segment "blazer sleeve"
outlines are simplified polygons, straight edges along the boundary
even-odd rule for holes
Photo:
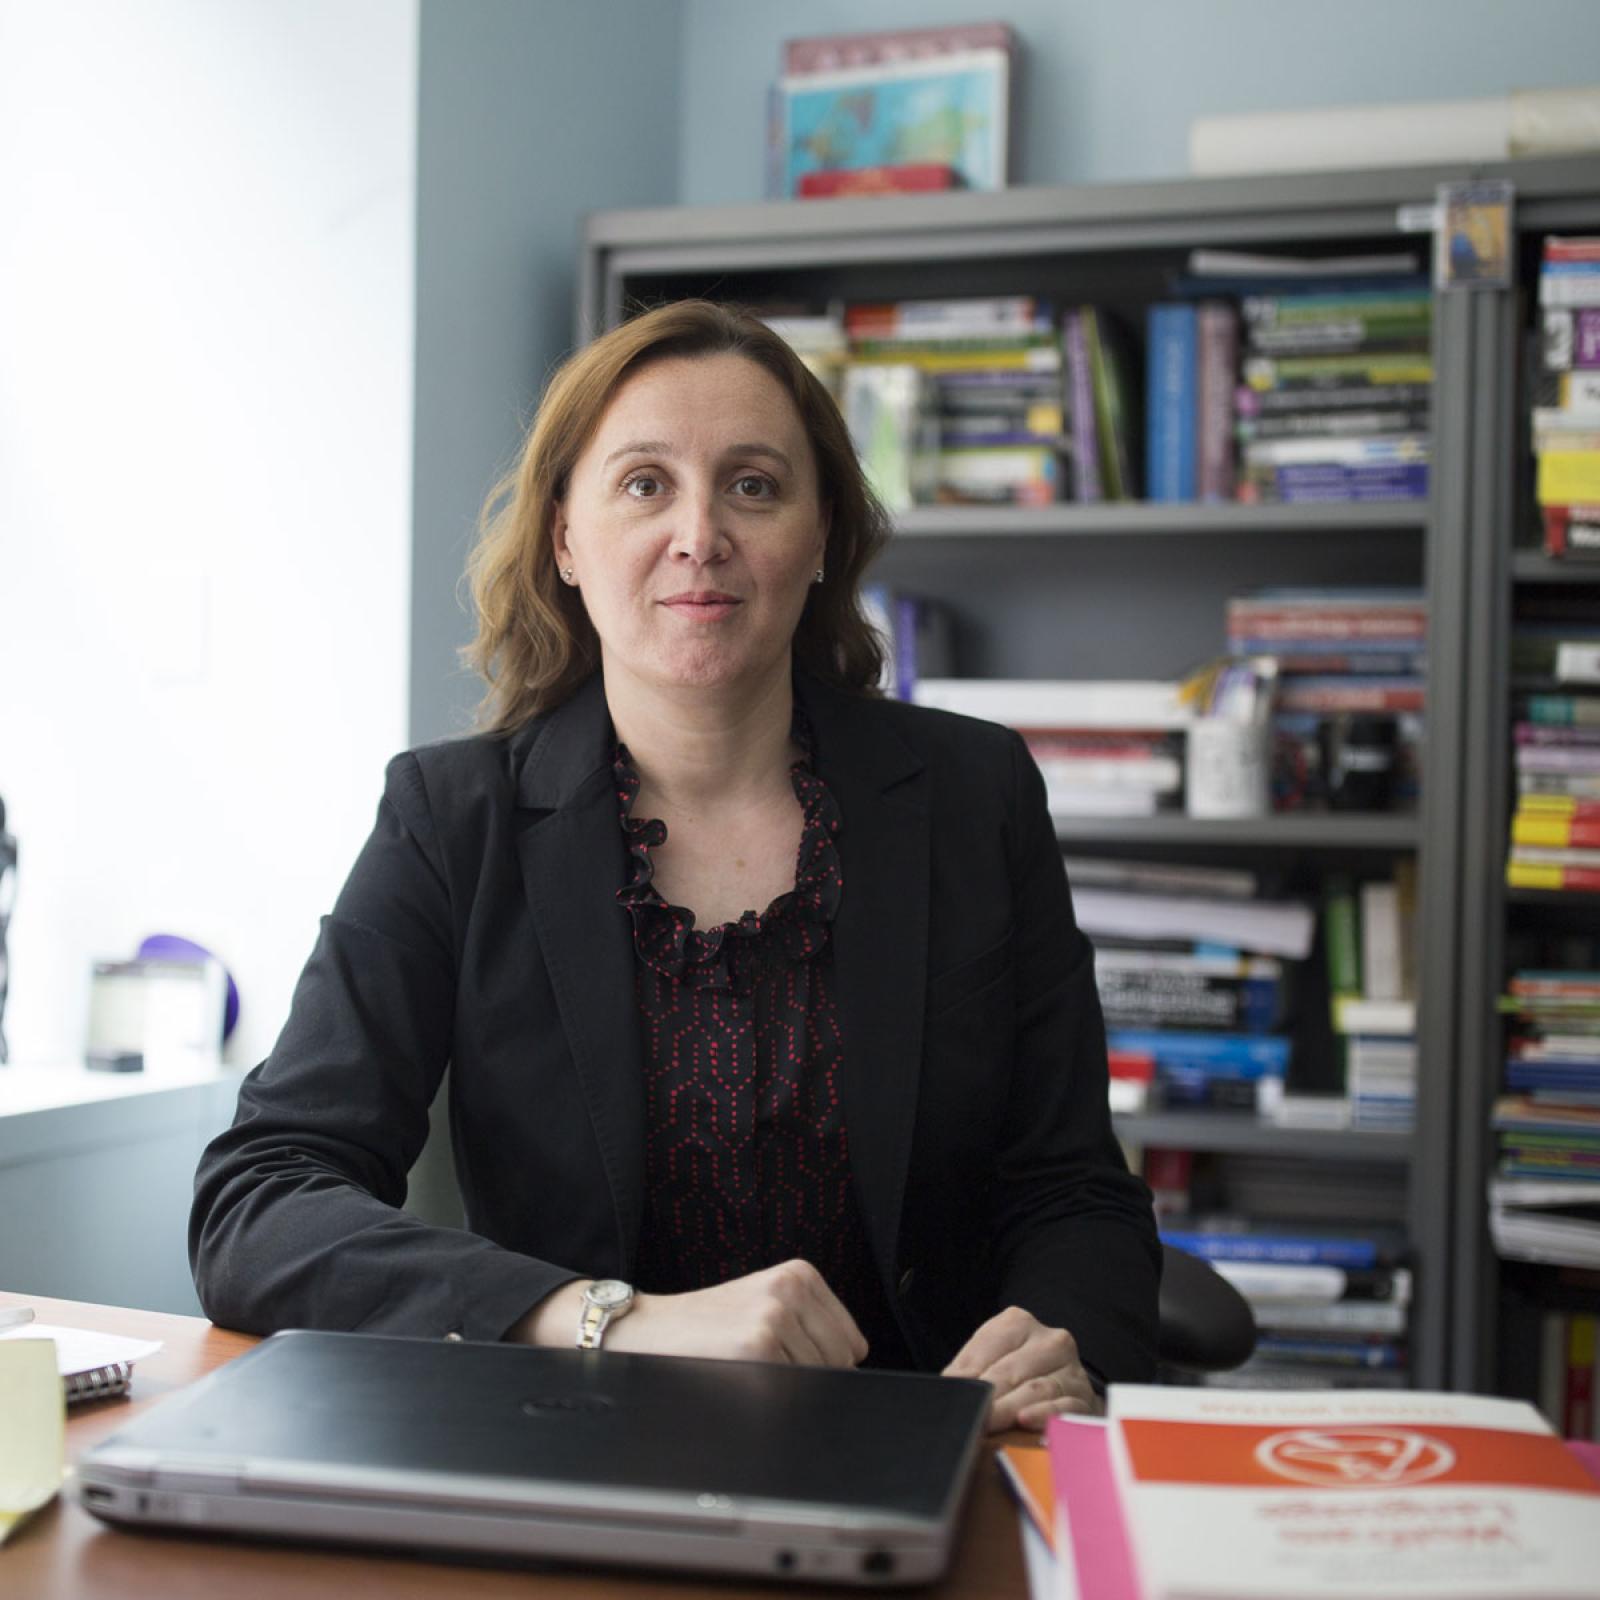
[[[449,1058],[457,979],[450,893],[419,764],[409,753],[391,762],[375,826],[321,932],[294,993],[289,1019],[270,1056],[243,1081],[234,1125],[210,1144],[199,1164],[189,1230],[190,1257],[201,1305],[214,1322],[256,1334],[297,1327],[495,1340],[549,1292],[577,1273],[517,1254],[466,1231],[429,1226],[402,1210],[408,1174],[427,1137],[429,1108]]]
[[[1106,1041],[1089,942],[1076,923],[1042,778],[1021,737],[1012,735],[1012,875],[1015,912],[1016,1037],[997,1184],[996,1239],[1003,1305],[1015,1304],[1074,1335],[1084,1362],[1105,1380],[1141,1381],[1155,1371],[1160,1252],[1149,1191],[1127,1168],[1109,1119]]]

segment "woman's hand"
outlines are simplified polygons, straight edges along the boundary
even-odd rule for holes
[[[943,1372],[945,1376],[980,1378],[995,1388],[987,1425],[991,1433],[1017,1427],[1042,1431],[1050,1416],[1065,1413],[1100,1415],[1105,1410],[1080,1361],[1074,1337],[1064,1329],[1046,1327],[1026,1311],[1013,1305],[982,1324]]]
[[[850,1368],[866,1357],[868,1345],[852,1317],[814,1266],[801,1259],[795,1259],[713,1287],[674,1295],[638,1294],[631,1309],[606,1327],[603,1349],[685,1356],[773,1361]],[[556,1291],[530,1313],[508,1337],[532,1343],[566,1345],[574,1342],[584,1284],[580,1281]]]

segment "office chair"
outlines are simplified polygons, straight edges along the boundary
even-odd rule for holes
[[[1230,1370],[1241,1365],[1253,1353],[1258,1332],[1250,1306],[1236,1288],[1204,1261],[1170,1245],[1162,1245],[1163,1267],[1159,1298],[1158,1361],[1164,1375],[1178,1377]]]

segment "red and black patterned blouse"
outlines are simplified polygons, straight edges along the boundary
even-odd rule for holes
[[[855,1197],[840,1085],[843,1045],[832,989],[831,927],[843,888],[836,840],[841,820],[833,797],[812,766],[807,731],[797,716],[795,736],[807,753],[791,767],[791,781],[805,817],[794,886],[766,909],[703,932],[693,928],[693,912],[667,903],[653,884],[653,854],[668,837],[663,821],[630,816],[640,783],[625,746],[618,745],[614,771],[632,873],[616,897],[632,919],[646,1094],[646,1192],[635,1279],[643,1292],[672,1293],[706,1288],[798,1256],[811,1262],[850,1311],[871,1347],[867,1365],[907,1366],[912,1363],[873,1265]]]

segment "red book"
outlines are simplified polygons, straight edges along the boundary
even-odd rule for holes
[[[1552,262],[1600,262],[1600,238],[1588,237],[1573,237],[1569,238],[1547,237],[1544,246],[1544,260]]]
[[[828,198],[947,191],[961,186],[961,175],[953,166],[934,163],[907,163],[855,169],[836,169],[805,173],[798,178],[797,193],[800,198]]]
[[[1600,559],[1600,506],[1574,505],[1570,506],[1548,506],[1543,508],[1544,552],[1554,558],[1573,558]]]

